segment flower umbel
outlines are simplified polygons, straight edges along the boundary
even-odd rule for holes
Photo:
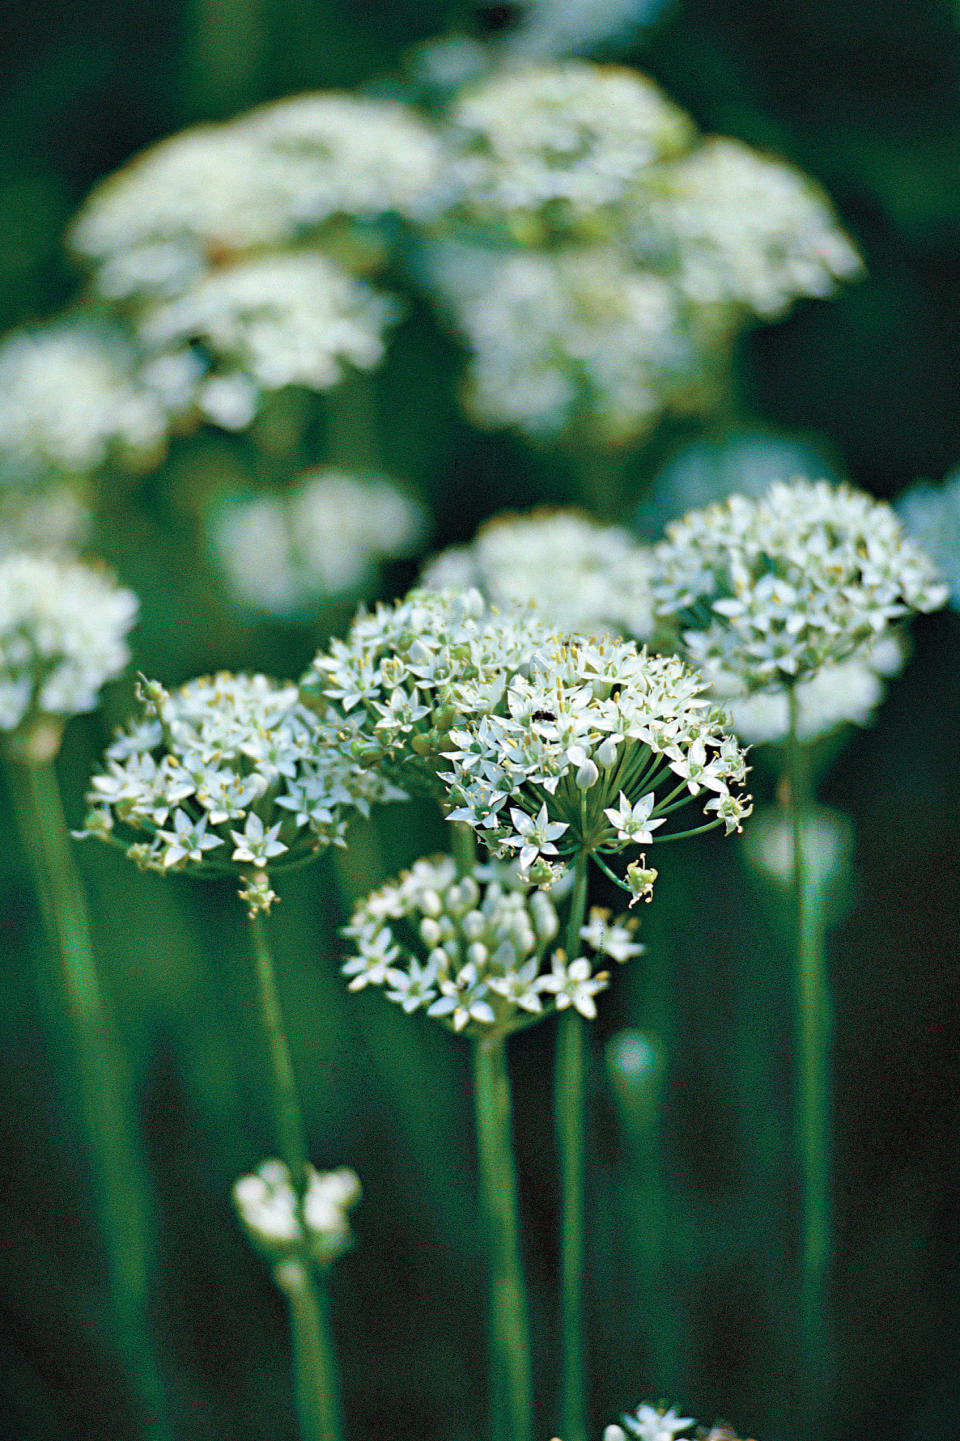
[[[12,731],[43,717],[65,717],[95,709],[101,687],[122,671],[129,658],[126,636],[134,621],[139,603],[132,591],[118,587],[106,572],[74,560],[61,560],[37,554],[14,553],[0,559],[0,732]]]
[[[931,563],[906,535],[891,507],[851,488],[800,479],[774,483],[758,501],[737,495],[668,525],[666,539],[655,547],[654,591],[657,611],[671,637],[726,695],[788,686],[813,676],[823,665],[840,663],[874,642],[912,611],[932,611],[944,603],[947,593]]]
[[[689,798],[707,792],[705,810],[718,812],[703,828],[723,824],[727,832],[738,829],[752,802],[740,789],[746,777],[745,753],[725,730],[727,715],[704,697],[705,684],[676,657],[650,655],[631,642],[566,637],[557,647],[538,650],[526,675],[512,675],[507,687],[505,710],[475,718],[451,731],[450,771],[445,774],[454,804],[448,818],[470,823],[495,850],[519,852],[521,870],[529,877],[550,885],[574,854],[589,853],[611,874],[601,857],[675,836],[675,830],[660,830]],[[620,883],[635,896],[648,894],[654,872],[645,872],[642,879]]]
[[[357,949],[343,967],[352,991],[376,984],[408,1014],[420,1009],[458,1032],[477,1037],[509,1034],[556,1010],[572,1007],[589,1019],[596,1015],[594,996],[608,986],[609,972],[594,967],[601,956],[623,962],[641,953],[643,947],[633,939],[633,924],[610,920],[607,913],[596,911],[580,932],[585,952],[568,962],[563,952],[553,948],[560,926],[553,899],[530,887],[515,866],[496,863],[477,867],[472,874],[459,879],[453,858],[441,856],[418,860],[411,870],[359,902],[344,933]]]
[[[354,815],[367,814],[373,802],[394,798],[396,793],[370,773],[361,771],[344,752],[336,736],[299,703],[296,685],[278,683],[264,676],[221,673],[192,681],[170,694],[153,681],[141,686],[146,717],[118,734],[106,753],[104,770],[92,779],[86,832],[120,846],[142,867],[163,872],[188,870],[208,875],[235,875],[245,880],[242,895],[252,910],[268,909],[273,897],[265,875],[306,859],[332,844],[344,844],[344,832]]]

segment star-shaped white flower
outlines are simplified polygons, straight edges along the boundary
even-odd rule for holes
[[[519,862],[521,871],[526,872],[539,856],[558,855],[557,847],[552,843],[569,828],[566,822],[550,822],[545,802],[535,818],[517,807],[510,807],[510,816],[516,833],[505,840],[504,845],[520,849]]]
[[[252,812],[248,816],[243,833],[231,829],[230,834],[236,847],[232,855],[232,860],[250,863],[262,867],[267,865],[271,859],[287,851],[288,847],[277,838],[283,822],[277,822],[273,827],[265,828],[261,819],[257,814]]]
[[[627,796],[621,790],[618,800],[618,806],[605,808],[604,813],[616,830],[618,840],[631,842],[635,844],[648,844],[653,842],[652,831],[665,823],[665,817],[651,818],[657,800],[653,792],[649,792],[632,806]]]

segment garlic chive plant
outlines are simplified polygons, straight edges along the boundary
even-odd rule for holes
[[[105,768],[92,779],[86,833],[122,849],[139,867],[165,874],[184,871],[204,877],[235,877],[249,913],[261,1010],[269,1056],[277,1137],[303,1227],[310,1184],[307,1141],[264,919],[277,897],[271,883],[277,872],[306,863],[332,844],[342,845],[348,821],[396,792],[369,772],[361,772],[342,749],[336,736],[300,704],[296,685],[278,683],[264,676],[221,674],[192,681],[172,692],[149,680],[140,686],[144,716],[118,735],[107,751]],[[303,1374],[299,1388],[303,1441],[336,1441],[337,1432],[318,1425],[317,1416],[335,1421],[326,1372],[313,1351],[315,1366],[308,1405]],[[322,1306],[310,1266],[304,1266],[297,1303],[302,1324],[318,1332],[323,1328]]]
[[[470,825],[496,852],[517,856],[520,873],[531,882],[548,888],[573,867],[573,884],[567,927],[567,955],[576,954],[586,911],[590,861],[635,901],[650,898],[656,874],[639,848],[722,826],[727,833],[738,830],[752,805],[742,786],[747,774],[744,752],[725,730],[726,714],[704,697],[705,684],[676,657],[650,655],[631,642],[564,637],[534,654],[525,674],[511,676],[498,711],[472,716],[450,732],[446,778],[452,805],[448,818]],[[555,1103],[561,1168],[562,1220],[563,1430],[574,1441],[586,1435],[583,1336],[584,1240],[584,1043],[580,1019],[571,1007],[562,1018],[558,1039]],[[693,797],[700,798],[707,820],[678,831],[671,820]],[[621,876],[609,863],[628,854],[632,855]]]
[[[299,1413],[304,1441],[332,1441],[343,1433],[334,1350],[329,1323],[326,1275],[333,1264],[353,1243],[347,1214],[360,1198],[361,1190],[357,1175],[347,1167],[321,1174],[308,1165],[306,1191],[300,1202],[287,1165],[272,1158],[235,1183],[232,1198],[249,1239],[271,1267],[274,1281],[288,1297]]]
[[[750,706],[756,696],[771,695],[786,712],[787,780],[792,831],[796,945],[797,1063],[796,1136],[803,1195],[800,1319],[810,1418],[823,1400],[827,1363],[827,1282],[831,1251],[829,1109],[830,1002],[819,916],[813,913],[812,861],[804,846],[805,821],[813,803],[808,747],[810,690],[818,676],[837,675],[845,665],[876,665],[877,650],[912,612],[938,609],[948,596],[931,563],[905,533],[891,507],[849,487],[800,479],[775,483],[757,500],[736,495],[672,523],[655,551],[654,596],[664,635],[697,665],[719,693]]]
[[[96,709],[103,684],[121,674],[129,658],[126,636],[137,615],[138,599],[104,571],[72,559],[14,551],[0,559],[0,745],[51,946],[59,961],[57,993],[74,1054],[82,1115],[108,1275],[114,1336],[151,1441],[165,1441],[170,1435],[149,1318],[149,1281],[152,1198],[121,1055],[96,965],[84,895],[74,866],[55,765],[65,724],[74,715]]]
[[[515,864],[496,862],[475,866],[464,875],[450,856],[421,859],[406,873],[359,902],[344,932],[356,950],[342,967],[353,992],[377,985],[409,1015],[420,1010],[473,1041],[475,1107],[481,1198],[490,1248],[490,1325],[494,1435],[504,1441],[531,1441],[533,1397],[526,1290],[523,1271],[511,1127],[511,1101],[506,1052],[507,1037],[556,1011],[574,1011],[592,1020],[596,1015],[595,996],[609,984],[605,960],[626,961],[641,953],[632,922],[618,922],[597,908],[568,940],[566,952],[557,946],[561,920],[551,894],[533,889]]]

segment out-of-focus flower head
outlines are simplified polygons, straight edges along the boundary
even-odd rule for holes
[[[492,605],[503,606],[533,601],[544,621],[561,631],[586,635],[617,633],[640,639],[649,635],[652,624],[652,597],[650,589],[650,554],[620,527],[600,524],[579,511],[542,509],[524,514],[503,513],[483,525],[470,545],[452,547],[432,559],[422,572],[421,583],[429,589],[479,589]]]
[[[97,286],[110,299],[139,300],[158,295],[176,295],[213,267],[259,251],[287,246],[340,217],[357,218],[368,226],[386,215],[407,213],[433,179],[439,159],[439,144],[426,124],[399,103],[335,93],[295,96],[260,108],[227,123],[198,126],[171,137],[138,156],[95,188],[78,214],[70,236],[73,249],[92,267]]]
[[[361,771],[346,754],[335,733],[300,704],[296,685],[278,683],[264,676],[223,674],[195,679],[171,693],[153,681],[140,686],[145,716],[118,734],[106,753],[103,770],[92,778],[85,833],[119,846],[142,868],[161,872],[186,871],[212,876],[236,876],[244,882],[240,893],[252,912],[267,908],[275,897],[267,878],[333,844],[343,845],[347,826],[358,814],[367,815],[373,803],[396,798],[397,793],[374,773]]]
[[[340,734],[359,765],[372,766],[409,793],[444,799],[447,791],[437,772],[444,768],[443,753],[450,748],[450,730],[468,715],[481,716],[503,705],[509,677],[526,669],[536,648],[549,640],[551,632],[528,608],[499,612],[488,607],[478,591],[433,592],[416,588],[399,602],[359,613],[344,640],[336,639],[314,659],[301,681],[301,694]]]
[[[513,426],[536,440],[550,442],[575,435],[593,444],[619,446],[647,434],[667,410],[701,408],[714,378],[711,354],[691,325],[697,317],[684,314],[672,283],[649,270],[640,269],[620,250],[611,246],[549,250],[507,250],[443,241],[432,246],[423,261],[428,281],[453,327],[469,344],[464,403],[472,418],[481,426]]]
[[[224,572],[230,594],[239,605],[271,616],[302,618],[316,612],[331,598],[358,598],[373,589],[384,561],[410,556],[421,546],[430,521],[425,506],[384,477],[352,475],[332,468],[304,475],[288,492],[222,499],[207,521],[211,551]]]
[[[526,245],[538,245],[555,236],[581,241],[605,240],[619,231],[626,200],[634,200],[637,190],[656,182],[657,164],[688,149],[695,133],[692,121],[645,77],[629,70],[574,62],[495,73],[461,94],[451,114],[447,160],[430,203],[445,219],[450,216]]]
[[[526,673],[510,677],[504,706],[494,713],[473,715],[451,730],[447,755],[451,768],[445,775],[453,805],[448,818],[471,824],[489,846],[518,858],[522,875],[548,887],[562,874],[572,856],[587,853],[607,868],[602,858],[688,833],[660,830],[691,797],[703,796],[707,820],[700,830],[723,824],[727,833],[739,829],[752,804],[741,788],[746,776],[745,754],[727,730],[727,714],[704,698],[705,683],[676,656],[652,656],[631,642],[564,637],[560,643],[538,649]],[[634,860],[623,884],[637,898],[649,896],[656,873]]]
[[[88,475],[110,459],[138,468],[158,461],[165,449],[170,398],[160,378],[141,371],[137,349],[124,330],[104,319],[75,315],[10,332],[0,343],[0,482],[33,483],[70,475]]]
[[[364,371],[375,369],[385,357],[385,333],[400,317],[400,304],[322,255],[303,252],[255,257],[205,274],[181,294],[148,308],[140,323],[140,336],[146,348],[167,363],[185,354],[201,362],[195,388],[196,402],[204,416],[226,429],[243,429],[252,421],[264,393],[295,385],[322,392],[339,383],[348,368]]]
[[[348,1167],[321,1173],[309,1166],[302,1218],[298,1213],[297,1199],[287,1166],[276,1158],[264,1161],[252,1174],[240,1178],[233,1187],[233,1199],[239,1217],[251,1241],[267,1260],[276,1263],[290,1257],[301,1258],[306,1254],[317,1265],[325,1269],[349,1249],[353,1242],[348,1213],[361,1197],[359,1178]]]
[[[654,547],[655,571],[652,582],[657,610],[671,638],[725,695],[791,686],[814,675],[825,664],[844,661],[885,634],[890,626],[915,611],[931,611],[943,604],[947,593],[930,561],[906,535],[891,507],[845,485],[799,479],[775,483],[758,501],[738,495],[669,524],[666,539]]]
[[[132,591],[117,586],[110,574],[78,561],[31,553],[12,553],[0,560],[0,732],[24,731],[51,718],[64,718],[95,709],[102,686],[121,672],[130,658],[126,638],[136,616],[139,601]]]
[[[954,609],[960,609],[960,469],[938,486],[923,482],[917,483],[897,497],[896,508],[907,532],[939,568],[950,590],[949,604]]]
[[[451,857],[422,858],[408,871],[360,902],[344,932],[356,949],[342,969],[354,992],[375,984],[408,1014],[421,1009],[457,1032],[475,1036],[510,1033],[558,1010],[572,1007],[588,1018],[596,1017],[595,995],[608,985],[609,973],[595,968],[598,959],[628,960],[643,952],[630,922],[614,921],[606,911],[594,910],[581,930],[582,952],[570,961],[554,944],[560,927],[553,900],[541,891],[532,891],[515,865],[484,864],[460,879]]]
[[[696,306],[739,307],[768,321],[785,313],[796,298],[830,296],[841,281],[852,280],[862,274],[862,263],[854,246],[839,227],[828,199],[811,180],[785,161],[762,155],[737,140],[712,136],[671,167],[664,188],[638,205],[632,247],[637,257],[674,274],[679,291]]]

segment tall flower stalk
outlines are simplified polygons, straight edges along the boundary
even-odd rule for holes
[[[129,656],[125,638],[137,612],[137,598],[102,572],[79,562],[15,553],[0,562],[0,732],[19,823],[51,949],[58,962],[56,993],[60,1023],[69,1036],[107,1273],[114,1335],[140,1410],[142,1433],[153,1441],[166,1441],[172,1435],[149,1315],[153,1200],[122,1054],[97,968],[83,888],[75,868],[55,763],[67,717],[96,707],[100,687],[123,669]]]
[[[787,771],[792,850],[796,968],[795,982],[797,1091],[795,1112],[801,1181],[801,1283],[799,1316],[802,1348],[807,1359],[809,1388],[815,1397],[822,1393],[830,1348],[830,1311],[827,1288],[832,1246],[830,1130],[830,1049],[832,1007],[826,966],[820,896],[811,879],[807,854],[807,820],[814,800],[806,745],[799,737],[796,687],[788,688],[789,710]]]
[[[882,694],[880,647],[895,638],[894,627],[915,611],[932,611],[944,603],[948,593],[926,556],[910,541],[890,507],[848,487],[799,479],[775,483],[758,501],[737,495],[672,523],[654,553],[653,594],[665,638],[687,654],[742,715],[744,732],[762,720],[767,738],[785,741],[793,865],[796,1033],[794,1131],[801,1204],[796,1318],[800,1338],[798,1392],[804,1425],[813,1430],[831,1397],[829,1270],[831,1249],[829,1125],[830,1005],[824,959],[822,895],[813,882],[805,832],[813,800],[808,744],[819,708],[833,726],[844,718],[844,703],[851,704],[850,719],[863,719]]]
[[[490,1307],[489,1322],[492,1383],[491,1407],[494,1437],[501,1441],[531,1441],[533,1434],[533,1393],[527,1294],[522,1260],[517,1189],[512,1130],[512,1104],[506,1053],[506,1038],[502,1033],[476,1039],[473,1048],[473,1079],[481,1203],[486,1224],[490,1270]]]
[[[392,792],[374,778],[359,771],[340,747],[337,736],[301,705],[296,686],[277,683],[264,676],[221,674],[192,681],[171,694],[156,682],[143,681],[144,717],[119,734],[107,751],[105,768],[92,781],[86,833],[118,847],[142,868],[167,873],[179,871],[238,880],[250,919],[259,1002],[269,1060],[268,1069],[275,1128],[283,1160],[292,1218],[277,1279],[288,1296],[294,1338],[296,1385],[303,1441],[340,1441],[341,1427],[333,1354],[317,1263],[310,1207],[311,1181],[306,1134],[264,920],[277,896],[271,884],[276,872],[306,864],[330,844],[341,844],[349,821]]]
[[[583,1020],[575,1008],[570,1007],[559,1018],[556,1053],[554,1105],[560,1172],[561,1208],[561,1324],[562,1384],[560,1411],[562,1435],[572,1441],[585,1441],[587,1430],[586,1366],[584,1340],[585,1213],[584,1096],[585,1058]],[[577,858],[566,940],[568,956],[578,952],[586,910],[589,854],[582,852]]]
[[[294,1209],[302,1254],[293,1253],[277,1266],[275,1277],[289,1300],[294,1355],[295,1385],[302,1441],[341,1441],[343,1431],[338,1381],[325,1287],[318,1278],[304,1239],[308,1234],[308,1201],[311,1179],[305,1124],[284,1024],[273,959],[268,943],[264,918],[256,911],[250,917],[261,1017],[268,1050],[275,1130],[295,1200]],[[252,875],[247,889],[267,887],[266,875]]]

